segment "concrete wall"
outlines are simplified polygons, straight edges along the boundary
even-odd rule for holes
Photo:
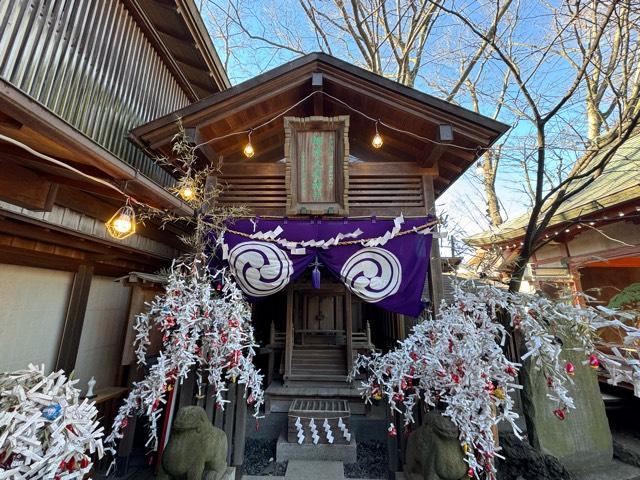
[[[11,371],[24,368],[30,363],[39,364],[44,363],[49,370],[55,366],[73,279],[73,273],[28,267],[0,264],[0,371]]]
[[[97,381],[96,389],[114,385],[116,374],[121,361],[123,341],[127,319],[130,296],[130,288],[123,286],[109,277],[94,276],[91,285],[83,329],[76,364],[76,376],[80,381],[79,385],[84,391],[88,380],[94,375]]]

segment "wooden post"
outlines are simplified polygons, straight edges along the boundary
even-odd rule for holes
[[[351,373],[353,366],[352,326],[352,312],[351,293],[347,288],[346,290],[344,299],[345,303],[344,309],[345,311],[345,319],[346,339],[347,371]]]
[[[224,431],[227,437],[228,452],[227,455],[227,464],[231,465],[233,447],[234,427],[234,421],[235,405],[237,394],[237,384],[230,384],[227,393],[227,399],[229,403],[225,404],[224,419]]]
[[[398,453],[398,438],[387,435],[388,461],[389,459],[389,478],[395,478],[395,473],[399,470]],[[385,408],[387,417],[386,426],[393,422],[395,426],[396,415],[389,410],[389,408]]]
[[[273,374],[275,357],[274,350],[275,343],[276,339],[274,322],[272,320],[270,327],[270,344],[268,356],[267,380],[266,384],[267,386],[271,384]]]
[[[442,267],[439,246],[439,242],[437,238],[433,238],[431,249],[429,282],[431,293],[432,310],[437,311],[444,296],[444,290],[442,276]],[[433,177],[429,175],[423,175],[423,187],[426,213],[435,215],[435,193],[433,183]]]
[[[81,338],[86,310],[93,273],[93,265],[80,265],[74,277],[70,298],[68,304],[64,327],[55,367],[55,371],[63,369],[68,375],[74,370]]]
[[[246,393],[246,387],[243,385],[238,385],[237,389],[235,415],[235,424],[234,428],[235,432],[233,446],[233,460],[231,465],[235,466],[239,466],[243,464],[244,456],[246,429],[247,403],[244,397]]]
[[[294,340],[293,335],[293,287],[289,284],[287,291],[286,329],[285,350],[285,373],[284,377],[285,381],[288,379],[291,373],[291,366]]]

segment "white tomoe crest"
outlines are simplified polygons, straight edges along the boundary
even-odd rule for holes
[[[402,267],[397,257],[392,253],[382,248],[371,247],[360,250],[347,259],[342,268],[340,274],[344,283],[354,294],[367,301],[373,303],[380,301],[396,293],[402,281]]]
[[[285,253],[273,244],[266,242],[249,241],[240,243],[231,249],[229,253],[229,264],[236,280],[245,293],[254,297],[262,297],[274,294],[288,285],[293,271],[292,263]]]

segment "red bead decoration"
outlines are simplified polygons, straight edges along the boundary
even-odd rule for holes
[[[566,416],[566,413],[563,409],[559,408],[558,408],[553,411],[553,412],[556,417],[561,420],[565,420]]]
[[[592,368],[596,369],[599,368],[600,363],[598,358],[595,354],[591,354],[589,358],[589,363],[591,367]]]
[[[567,362],[565,366],[565,370],[567,374],[571,376],[575,375],[575,367],[572,362]]]

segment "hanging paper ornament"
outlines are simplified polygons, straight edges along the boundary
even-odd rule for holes
[[[80,400],[80,390],[74,387],[78,380],[68,381],[62,370],[45,375],[45,366],[28,365],[28,369],[7,373],[0,373],[0,478],[14,479],[23,478],[43,479],[48,478],[83,478],[90,472],[92,464],[85,452],[95,453],[98,459],[103,456],[102,431],[97,419],[98,413],[94,403],[87,400]]]
[[[159,442],[158,431],[168,393],[191,372],[196,371],[197,390],[201,398],[207,384],[213,393],[216,410],[223,410],[227,401],[225,393],[232,382],[244,385],[247,404],[254,408],[254,416],[258,417],[264,400],[262,385],[263,377],[252,363],[256,348],[251,321],[251,308],[226,269],[212,272],[206,268],[207,263],[204,257],[191,257],[185,260],[174,262],[163,294],[156,297],[149,306],[149,310],[136,318],[135,329],[136,333],[135,344],[138,363],[148,368],[148,373],[142,381],[135,383],[114,421],[114,427],[107,441],[111,451],[115,452],[116,441],[124,436],[122,425],[125,419],[137,414],[145,414],[149,423],[147,446],[156,450]],[[154,364],[148,366],[146,351],[151,341],[150,331],[154,326],[161,329],[165,327],[162,348]]]

